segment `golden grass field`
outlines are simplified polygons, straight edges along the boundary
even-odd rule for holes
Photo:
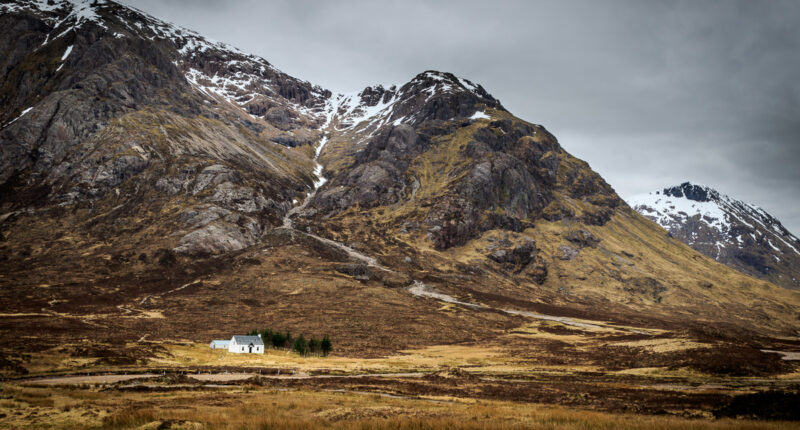
[[[636,429],[796,429],[796,423],[721,419],[714,421],[669,417],[616,414],[510,402],[446,398],[407,399],[348,392],[319,392],[303,390],[282,391],[271,389],[230,388],[211,392],[174,391],[155,394],[105,392],[83,388],[25,388],[3,385],[0,407],[5,416],[1,422],[4,427],[34,427],[68,429],[91,428],[123,429],[194,428],[229,429],[265,429],[274,428],[297,429],[443,429]]]

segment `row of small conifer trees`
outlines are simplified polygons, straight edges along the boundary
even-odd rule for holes
[[[306,356],[312,354],[317,355],[328,356],[332,349],[332,342],[327,334],[320,339],[313,337],[306,339],[302,333],[297,338],[293,338],[289,330],[283,333],[267,328],[263,330],[253,330],[247,334],[255,337],[260,334],[266,347],[271,347],[277,349],[284,349],[289,348],[301,355]]]

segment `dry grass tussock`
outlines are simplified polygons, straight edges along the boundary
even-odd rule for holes
[[[243,429],[391,429],[395,430],[452,429],[641,429],[655,430],[664,429],[794,429],[793,424],[787,423],[720,420],[716,421],[696,420],[668,417],[613,414],[501,402],[443,402],[388,398],[371,395],[306,392],[277,392],[242,393],[236,404],[202,406],[204,400],[192,405],[191,398],[184,398],[181,403],[155,404],[144,407],[131,406],[106,418],[102,428],[146,428],[172,425],[178,428]]]

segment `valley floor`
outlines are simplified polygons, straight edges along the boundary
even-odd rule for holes
[[[678,417],[609,413],[515,402],[440,396],[410,398],[344,390],[289,389],[248,385],[201,389],[189,387],[157,390],[71,387],[38,388],[4,385],[2,405],[4,427],[103,428],[210,428],[371,429],[423,429],[446,428],[475,429],[579,429],[594,428],[617,429],[795,429],[795,423],[721,419],[713,421]]]
[[[284,350],[268,349],[265,354],[233,354],[197,343],[139,342],[122,345],[99,345],[85,341],[16,357],[27,373],[7,374],[0,386],[0,427],[103,428],[389,428],[393,429],[458,428],[504,429],[519,428],[575,429],[596,428],[698,429],[773,428],[797,428],[796,404],[800,404],[800,366],[791,357],[773,353],[745,354],[752,362],[724,360],[730,345],[693,339],[667,332],[632,333],[633,328],[592,325],[581,328],[558,321],[534,320],[491,341],[470,342],[409,349],[381,357],[369,358],[339,355],[303,357]],[[712,361],[704,371],[697,361]],[[736,376],[737,371],[750,372],[749,376]]]

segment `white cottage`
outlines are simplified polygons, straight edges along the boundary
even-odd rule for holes
[[[232,353],[256,353],[263,354],[265,346],[260,335],[256,336],[233,336],[228,346],[228,351]]]
[[[213,349],[227,349],[229,348],[230,340],[212,340],[210,344],[210,348]]]

